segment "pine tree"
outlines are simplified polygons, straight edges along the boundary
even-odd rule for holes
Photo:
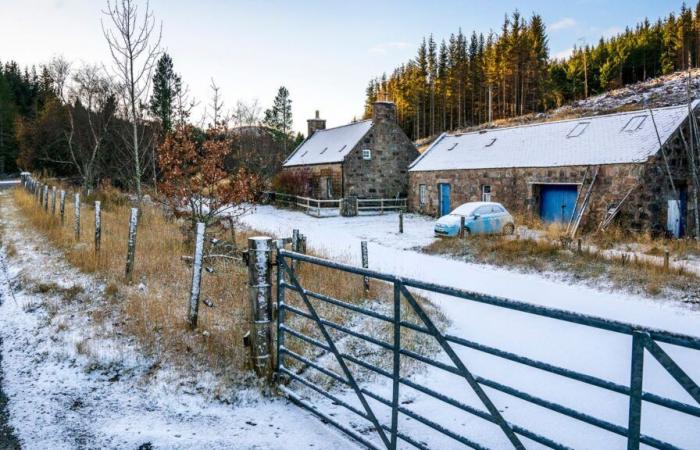
[[[159,58],[153,80],[153,93],[150,100],[150,113],[159,120],[164,133],[172,132],[176,100],[182,92],[182,84],[180,75],[176,73],[173,68],[173,61],[169,54],[165,53]]]
[[[280,86],[271,108],[265,111],[263,123],[269,128],[274,131],[283,144],[284,153],[287,154],[288,143],[293,123],[291,106],[292,102],[288,91],[284,86]]]

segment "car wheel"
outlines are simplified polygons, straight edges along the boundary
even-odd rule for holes
[[[504,235],[511,235],[514,233],[515,229],[514,224],[507,224],[503,227],[503,231],[502,229]]]

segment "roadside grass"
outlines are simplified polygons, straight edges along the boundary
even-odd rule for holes
[[[86,273],[95,275],[103,283],[102,294],[107,310],[102,312],[92,311],[91,316],[97,325],[111,318],[115,323],[114,332],[133,338],[153,361],[153,367],[170,365],[191,374],[209,371],[217,377],[222,400],[228,399],[227,388],[253,384],[254,380],[250,371],[249,350],[243,346],[243,337],[251,328],[247,268],[239,263],[224,259],[207,260],[202,283],[198,328],[190,331],[186,321],[191,279],[191,264],[181,259],[192,254],[192,239],[182,232],[188,225],[182,220],[171,220],[155,205],[143,204],[137,232],[135,266],[131,284],[125,280],[125,270],[130,200],[114,189],[105,189],[91,195],[81,206],[80,238],[76,239],[72,196],[66,196],[65,222],[61,224],[59,217],[43,210],[32,195],[21,189],[14,189],[13,198],[24,219],[22,224],[44,234],[54,246],[61,251],[69,263]],[[373,282],[369,292],[365,292],[360,276],[302,263],[298,269],[298,276],[305,288],[353,304],[382,309],[392,313],[393,289],[387,283]],[[313,302],[325,319],[356,330],[365,329],[368,335],[392,342],[392,328],[382,325],[370,325],[345,309]],[[416,352],[431,352],[433,339],[406,329],[404,343]],[[96,252],[94,246],[94,199],[102,201],[102,227],[101,250]],[[308,335],[322,339],[317,325],[302,317],[293,317],[288,323]],[[332,333],[352,354],[368,353],[370,349],[338,331]],[[308,357],[319,355],[309,346],[288,338],[287,347]],[[235,233],[236,247],[246,249],[248,237],[261,234],[253,230],[240,230]],[[428,301],[418,299],[440,325],[447,321]],[[229,229],[207,229],[208,236],[231,241]],[[54,287],[47,280],[35,281],[35,289],[51,291]],[[289,292],[287,301],[306,311],[297,294]],[[371,358],[384,364],[391,360],[374,348]],[[415,320],[409,313],[405,320]],[[205,306],[205,298],[213,307]]]
[[[683,293],[685,298],[689,301],[697,302],[700,295],[698,284],[700,277],[693,273],[681,268],[664,269],[664,267],[642,258],[621,256],[604,257],[586,245],[580,253],[565,246],[555,240],[545,239],[522,239],[500,236],[476,236],[466,239],[439,239],[422,249],[428,253],[445,255],[462,258],[472,262],[514,267],[530,271],[543,272],[554,272],[564,274],[576,280],[600,281],[609,283],[616,288],[624,288],[654,296],[659,296],[670,290]]]

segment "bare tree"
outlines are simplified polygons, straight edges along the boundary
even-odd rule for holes
[[[133,167],[133,181],[139,203],[142,197],[141,181],[145,168],[142,158],[155,158],[153,154],[148,155],[148,147],[153,145],[145,136],[145,129],[144,113],[154,66],[157,62],[162,34],[162,24],[156,29],[156,21],[147,1],[144,11],[140,14],[135,1],[129,0],[107,0],[107,10],[103,13],[110,19],[107,25],[102,21],[103,34],[108,43],[113,62],[113,72],[119,80],[120,96],[126,116],[131,124],[129,139],[124,142],[130,146]]]
[[[220,92],[220,87],[215,82],[212,77],[210,86],[212,93],[211,104],[208,106],[212,113],[209,113],[209,117],[210,121],[209,128],[227,127],[230,119],[224,111],[224,104]]]
[[[73,104],[67,107],[69,116],[68,149],[72,160],[83,179],[86,188],[93,188],[98,162],[116,111],[116,102],[113,87],[98,65],[86,65],[79,69],[73,77],[74,84],[71,88],[71,99]]]
[[[41,159],[55,163],[70,165],[79,173],[86,188],[94,187],[101,155],[115,115],[116,105],[113,87],[101,68],[95,65],[86,65],[71,73],[71,64],[62,57],[54,57],[46,67],[52,80],[53,88],[62,102],[54,107],[57,120],[54,127],[42,126],[44,132],[54,135],[56,139],[66,143],[66,152],[55,152],[44,149]]]

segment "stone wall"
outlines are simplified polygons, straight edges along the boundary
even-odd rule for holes
[[[386,120],[378,120],[367,134],[346,157],[344,164],[345,195],[355,195],[361,198],[392,198],[397,195],[406,196],[408,192],[408,165],[418,157],[419,153],[414,145],[395,122]],[[363,149],[371,149],[371,159],[366,161],[363,157]]]
[[[414,211],[432,215],[438,215],[438,183],[447,183],[451,184],[451,200],[453,208],[465,202],[482,200],[481,189],[483,185],[491,185],[491,200],[502,203],[510,211],[523,214],[539,215],[539,187],[548,183],[576,184],[582,197],[588,185],[580,187],[587,169],[592,171],[595,167],[581,166],[565,166],[567,167],[457,170],[429,172],[410,172],[409,208]],[[647,230],[660,233],[665,229],[667,200],[673,197],[668,174],[663,158],[660,154],[643,163],[606,165],[600,166],[587,211],[581,222],[582,230],[595,230],[604,218],[608,210],[622,200],[630,189],[634,188],[616,218],[616,222],[635,230]],[[666,148],[669,167],[678,191],[687,188],[688,196],[686,222],[686,231],[692,235],[694,217],[692,197],[692,182],[689,178],[686,153],[679,138],[675,136]],[[426,205],[421,205],[419,201],[419,187],[422,183],[426,185]]]

